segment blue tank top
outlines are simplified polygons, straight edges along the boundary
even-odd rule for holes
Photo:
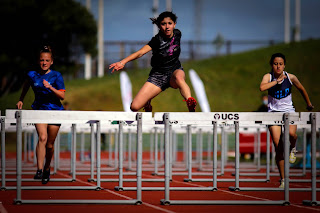
[[[279,84],[277,84],[269,89],[268,90],[268,112],[293,112],[296,110],[295,109],[292,102],[292,96],[291,91],[292,87],[292,83],[287,72],[284,71],[284,75],[285,74],[287,78],[286,78]],[[278,80],[274,77],[274,76],[273,72],[270,72],[270,82]]]
[[[279,99],[285,98],[291,94],[292,83],[291,83],[288,75],[285,71],[284,73],[287,78],[285,78],[281,84],[277,84],[269,89],[268,90],[268,95],[269,95],[274,98]],[[275,81],[276,79],[273,74],[273,72],[270,72],[271,77],[271,81],[269,82]]]
[[[52,70],[49,73],[42,75],[36,71],[29,71],[28,74],[28,79],[33,90],[35,95],[35,99],[31,107],[35,110],[64,110],[59,98],[49,89],[44,86],[43,83],[43,79],[44,79],[50,83],[55,89],[65,91],[65,87],[62,75],[59,72]]]

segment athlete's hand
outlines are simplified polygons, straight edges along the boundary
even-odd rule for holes
[[[122,69],[123,69],[125,64],[124,64],[120,61],[115,63],[114,63],[109,66],[109,69],[112,69],[111,73],[112,72],[113,74],[114,71],[118,71]]]
[[[52,87],[49,82],[44,79],[43,80],[43,84],[45,87],[50,89]]]
[[[16,104],[17,109],[22,109],[23,103],[24,102],[20,101]]]
[[[315,108],[314,107],[312,104],[311,104],[309,105],[305,108],[309,111],[310,111]]]
[[[284,79],[287,78],[286,74],[285,76],[283,72],[277,79],[276,82],[277,80],[277,84],[281,84]]]

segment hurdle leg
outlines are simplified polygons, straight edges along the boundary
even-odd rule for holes
[[[81,140],[80,155],[80,162],[81,162],[83,163],[85,159],[84,157],[85,145],[85,135],[83,131],[81,133]]]
[[[270,180],[270,132],[268,128],[266,129],[267,133],[266,150],[266,181],[269,182]]]
[[[208,133],[207,140],[207,163],[208,165],[211,159],[211,151],[212,153],[211,146],[211,138],[212,140],[211,135],[212,134]]]
[[[137,141],[136,145],[137,153],[137,159],[136,164],[137,170],[136,168],[137,184],[137,203],[135,204],[142,204],[142,115],[141,113],[137,113],[137,137],[136,135]]]
[[[117,186],[116,185],[115,190],[119,191],[123,191],[123,121],[120,121],[119,124],[119,155],[119,186]]]
[[[192,180],[192,140],[191,125],[187,125],[187,147],[188,159],[187,163],[188,167],[188,178],[183,180],[186,182],[191,182]]]
[[[114,166],[116,170],[118,167],[118,154],[119,138],[118,129],[115,129],[115,142],[114,157]]]
[[[72,150],[71,154],[72,168],[72,181],[76,181],[76,150],[77,152],[76,147],[76,124],[72,124]]]
[[[260,128],[257,128],[257,171],[260,171],[261,169],[261,135]]]
[[[220,151],[221,155],[220,153],[221,159],[220,158],[221,164],[221,176],[225,175],[224,174],[225,160],[225,154],[224,156],[225,150],[225,133],[223,125],[221,128],[221,153]]]
[[[169,142],[169,166],[170,164],[169,171],[170,175],[168,176],[170,176],[170,180],[172,180],[172,169],[173,157],[172,153],[173,155],[173,133],[172,126],[170,123],[169,128],[169,139],[170,137]]]
[[[165,155],[165,198],[161,200],[161,204],[164,205],[170,205],[170,171],[169,167],[170,162],[169,155],[170,149],[169,151],[170,146],[169,142],[170,138],[169,129],[169,114],[167,113],[165,113],[163,117],[164,121],[164,125],[165,127],[164,132],[165,136],[164,134]],[[189,128],[190,130],[190,125]]]
[[[306,151],[307,141],[306,143],[307,139],[307,129],[305,128],[303,128],[303,153],[302,162],[303,170],[302,172],[304,177],[306,174]]]
[[[90,164],[90,179],[88,179],[88,182],[93,182],[94,180],[94,167],[95,151],[95,147],[94,143],[95,139],[94,132],[94,127],[93,123],[90,123],[90,129],[91,127],[90,136],[90,142],[91,144],[90,149],[91,153]]]
[[[96,159],[97,157],[96,163],[97,181],[97,186],[96,190],[100,190],[101,188],[101,156],[101,126],[100,121],[97,121],[96,126],[96,133],[97,137],[96,144],[96,152],[97,154]]]
[[[316,176],[317,178],[316,169],[316,163],[317,165],[316,156],[316,117],[316,113],[312,113],[310,114],[311,126],[311,169],[312,175],[311,173],[312,178],[311,180],[312,196],[311,201],[305,200],[303,202],[304,205],[308,205],[312,206],[319,205],[319,203],[316,198],[317,187],[316,186]]]
[[[2,178],[1,180],[2,184],[1,186],[1,190],[5,190],[6,186],[6,174],[5,170],[6,166],[5,147],[5,118],[3,117],[1,117],[1,169],[2,175],[1,173]]]
[[[203,135],[201,127],[199,130],[199,166],[198,171],[202,171],[203,169],[202,165],[203,163],[203,158],[202,160],[203,156]]]
[[[108,165],[111,166],[112,164],[112,142],[111,144],[112,135],[111,130],[109,130],[108,135],[108,140],[109,144],[108,144],[109,146],[108,151],[109,155],[108,153],[108,160],[109,158],[108,162]]]
[[[289,130],[289,113],[285,113],[284,116],[284,155],[284,174],[285,181],[284,196],[284,200],[285,204],[283,205],[290,205],[289,198],[289,182],[290,184],[289,169],[290,165],[289,164],[289,151],[290,147]]]
[[[30,133],[32,132],[28,133],[28,140],[27,149],[28,161],[32,162],[31,153],[31,139],[32,133]]]
[[[152,133],[153,134],[151,129],[150,134],[150,163],[153,163],[153,148],[154,150],[153,145],[154,147],[153,141],[153,137]]]
[[[16,117],[16,130],[17,138],[16,157],[16,170],[17,168],[16,175],[16,185],[17,183],[16,190],[16,198],[14,201],[15,204],[21,204],[21,185],[22,179],[21,175],[22,163],[22,132],[21,115],[21,111],[17,111],[15,115]]]
[[[213,191],[216,191],[217,189],[217,122],[215,121],[213,121]],[[208,137],[210,136],[208,133]]]
[[[154,173],[151,174],[154,175],[158,175],[158,138],[157,127],[155,127],[154,130],[154,147],[155,145],[154,149],[155,147],[154,156]]]
[[[23,142],[24,150],[23,148],[24,156],[24,163],[27,163],[28,159],[27,158],[27,153],[28,147],[27,149],[28,143],[28,132],[25,131],[23,134],[24,138]]]
[[[161,130],[160,137],[160,160],[161,164],[164,164],[164,135]]]
[[[126,169],[131,170],[132,170],[132,134],[130,128],[128,131],[128,168]]]

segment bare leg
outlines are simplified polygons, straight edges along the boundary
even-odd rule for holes
[[[170,82],[171,87],[175,89],[179,88],[179,90],[181,94],[184,98],[186,101],[190,96],[191,98],[191,92],[189,87],[185,81],[185,74],[183,70],[182,70],[179,69],[174,71],[171,77]]]
[[[44,168],[44,170],[49,169],[53,154],[54,150],[54,143],[59,130],[60,126],[54,125],[48,125],[47,130],[48,134],[48,138],[46,148],[46,162]]]
[[[269,128],[272,139],[275,147],[276,155],[276,161],[280,175],[280,178],[283,179],[284,177],[284,160],[283,153],[284,149],[283,148],[283,144],[281,130],[281,126],[270,126]]]
[[[290,150],[296,146],[297,134],[296,135],[297,125],[290,125],[289,127],[290,143]]]
[[[42,170],[43,168],[44,159],[46,154],[46,150],[47,138],[48,137],[47,132],[47,124],[35,124],[36,129],[38,136],[39,139],[36,147],[37,163],[37,168]]]
[[[133,100],[131,104],[131,110],[133,111],[137,111],[141,109],[147,102],[162,92],[161,88],[149,82],[146,82],[142,87],[138,93]]]

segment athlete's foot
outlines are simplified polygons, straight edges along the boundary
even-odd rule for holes
[[[47,184],[49,182],[50,178],[50,168],[46,169],[44,169],[42,179],[42,184]]]
[[[197,104],[197,102],[193,97],[189,97],[186,101],[189,112],[195,112],[195,108]]]
[[[42,179],[43,173],[42,169],[38,169],[34,177],[34,179]]]
[[[150,99],[145,105],[143,109],[146,111],[144,112],[152,112],[152,108],[151,101]]]

